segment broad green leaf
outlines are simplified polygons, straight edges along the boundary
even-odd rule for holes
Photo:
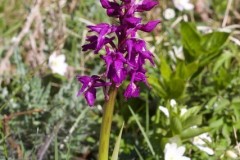
[[[208,54],[212,54],[218,52],[223,46],[227,40],[229,36],[229,33],[225,32],[211,32],[213,33],[208,33],[210,34],[203,35],[202,40],[202,45],[206,52],[204,53]]]
[[[166,85],[168,85],[168,89],[170,89],[166,92],[168,93],[168,97],[171,98],[176,99],[182,96],[182,95],[185,90],[186,83],[185,80],[184,80],[180,78],[174,78]]]
[[[186,74],[187,78],[190,78],[198,69],[199,64],[198,61],[197,61],[187,64],[186,69],[187,69],[187,73]]]
[[[170,123],[171,127],[170,125],[172,131],[173,131],[174,134],[177,134],[181,133],[182,129],[182,124],[180,119],[177,115],[173,115],[172,117],[171,115],[171,125]]]
[[[185,80],[189,79],[193,74],[194,73],[197,71],[198,67],[198,62],[196,61],[192,62],[188,64],[184,63],[186,62],[180,61],[177,64],[176,71],[176,75],[181,78]]]
[[[214,58],[219,55],[220,51],[227,40],[229,36],[229,33],[223,32],[213,32],[203,36],[202,41],[202,46],[205,50],[205,54],[201,57],[200,64],[202,66],[206,65],[207,64]]]
[[[119,134],[115,145],[114,150],[112,155],[111,160],[117,160],[118,158],[119,151],[120,147],[120,143],[123,129],[124,125],[124,123],[123,123]]]
[[[202,115],[195,115],[193,116],[192,116],[186,119],[183,123],[183,128],[186,129],[193,126],[197,125],[201,125],[202,121]]]
[[[160,83],[160,80],[155,77],[153,77],[149,76],[148,81],[151,86],[152,86],[154,92],[155,90],[156,94],[160,96],[161,97],[166,97],[167,95],[166,91],[165,90]]]
[[[229,60],[233,57],[233,54],[229,53],[225,53],[221,55],[218,59],[213,68],[213,73],[216,73],[218,70],[224,63],[225,62]]]
[[[225,124],[222,128],[222,133],[225,138],[228,142],[230,145],[231,141],[230,136],[230,131],[228,130],[230,130],[228,126],[226,125]]]
[[[214,129],[218,129],[220,126],[221,128],[224,123],[223,118],[221,118],[217,120],[214,119],[212,123],[211,121],[209,126]]]
[[[197,57],[203,52],[201,46],[201,38],[199,34],[196,29],[196,27],[193,23],[183,22],[182,21],[180,30],[182,38],[182,44],[184,48],[185,49],[189,52],[186,53],[193,57]],[[185,52],[184,53],[185,55]]]
[[[169,65],[164,57],[161,57],[161,62],[160,67],[161,75],[164,80],[168,82],[170,80],[172,73],[172,71]]]
[[[199,106],[194,106],[196,107],[189,108],[186,113],[184,113],[181,117],[182,120],[184,121],[188,118],[192,116],[194,116],[198,114],[198,113],[201,109],[201,107]]]
[[[208,132],[212,129],[209,127],[204,127],[200,128],[190,128],[183,131],[180,135],[181,138],[183,139],[187,139],[192,138],[206,132]]]

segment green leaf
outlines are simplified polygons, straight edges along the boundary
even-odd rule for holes
[[[203,66],[210,62],[214,57],[218,56],[219,52],[220,51],[227,40],[229,36],[229,33],[223,32],[213,32],[203,36],[202,41],[202,47],[203,47],[205,51],[204,53],[205,53],[203,57],[201,57],[200,64],[202,66]]]
[[[209,126],[214,129],[218,129],[220,126],[221,128],[224,123],[223,118],[219,118],[221,119],[215,120],[212,122],[211,121]]]
[[[212,129],[209,127],[205,127],[201,128],[190,128],[183,131],[180,135],[181,138],[183,139],[187,139],[192,138],[206,132],[208,132]]]
[[[227,40],[229,36],[229,33],[225,32],[211,32],[213,33],[208,33],[210,34],[203,35],[202,40],[202,45],[206,52],[204,53],[208,54],[212,54],[218,52],[223,46]]]
[[[146,142],[147,143],[150,150],[153,156],[155,156],[155,153],[153,149],[152,144],[151,144],[149,139],[145,131],[144,130],[144,129],[138,119],[137,116],[131,108],[132,107],[128,106],[129,109],[133,116],[133,117],[137,124],[140,130],[143,135]]]
[[[124,123],[123,123],[119,134],[115,145],[114,150],[112,155],[111,160],[117,160],[118,158],[119,151],[120,147],[120,143],[123,129],[124,125]]]
[[[200,106],[197,106],[193,107],[187,110],[187,112],[182,115],[181,118],[184,122],[187,118],[188,118],[192,116],[194,116],[198,114],[198,113],[201,109],[201,107]]]
[[[186,62],[180,61],[177,64],[176,69],[176,73],[177,77],[179,77],[185,80],[189,79],[197,70],[198,68],[198,62],[196,61],[192,62],[188,64],[184,63]]]
[[[182,21],[180,31],[182,38],[182,44],[184,48],[185,49],[184,54],[190,54],[187,56],[191,56],[192,58],[196,58],[203,52],[200,44],[201,40],[201,38],[199,34],[196,29],[196,27],[193,23],[183,22]]]
[[[184,80],[180,78],[174,78],[167,84],[169,88],[169,89],[167,93],[168,93],[168,97],[173,99],[177,99],[178,98],[182,95],[185,90],[186,83],[185,80]]]
[[[186,119],[183,123],[183,128],[186,129],[193,126],[197,125],[201,125],[202,121],[202,115],[194,115],[196,116],[192,116]]]
[[[171,130],[172,130],[174,134],[178,134],[181,133],[182,129],[182,124],[179,117],[177,115],[173,115],[172,117],[171,115]]]
[[[225,138],[230,146],[231,142],[229,127],[226,125],[225,124],[222,128],[222,133]]]
[[[224,63],[225,62],[229,60],[233,57],[233,54],[229,53],[225,53],[221,55],[218,59],[213,68],[213,73],[217,73],[217,71],[218,71],[220,67],[222,67]]]
[[[166,91],[165,90],[160,83],[159,79],[155,77],[149,76],[148,81],[151,86],[152,86],[154,93],[155,91],[157,95],[161,97],[166,97],[167,95]]]
[[[161,61],[160,68],[161,76],[162,76],[164,80],[168,82],[170,80],[172,73],[172,71],[165,58],[163,57],[161,57]]]

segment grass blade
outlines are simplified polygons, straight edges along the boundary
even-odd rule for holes
[[[149,148],[153,156],[155,156],[155,153],[149,139],[147,136],[147,135],[139,121],[136,115],[133,110],[132,110],[130,106],[128,106],[130,111],[132,114],[134,118],[134,119],[136,122],[138,126],[144,137],[146,142],[147,142]]]
[[[115,145],[114,150],[112,155],[111,160],[117,160],[118,158],[119,151],[120,147],[120,143],[123,129],[124,125],[124,123],[123,123],[119,134]]]

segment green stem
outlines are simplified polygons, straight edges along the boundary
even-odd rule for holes
[[[103,114],[103,117],[101,127],[100,138],[99,151],[98,160],[108,160],[109,143],[110,135],[111,126],[113,113],[116,96],[117,92],[117,88],[115,86],[111,86],[109,93],[109,100],[105,102]]]

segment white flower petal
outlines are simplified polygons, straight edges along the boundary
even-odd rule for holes
[[[197,145],[196,147],[197,147],[201,150],[205,152],[209,155],[214,155],[214,153],[213,149],[212,149],[208,147],[201,146]]]
[[[229,158],[236,159],[238,158],[238,155],[234,152],[232,150],[228,150],[227,152],[226,150],[226,154]]]
[[[69,64],[65,63],[65,55],[61,54],[62,55],[58,55],[54,52],[51,56],[50,54],[49,61],[49,66],[53,73],[55,73],[59,74],[63,76],[67,70],[68,65]]]
[[[185,150],[186,150],[184,146],[180,146],[177,151],[179,155],[183,156],[182,155],[184,154]]]
[[[186,10],[192,10],[194,7],[195,6],[188,1],[190,0],[173,0],[173,3],[176,8],[181,11]]]
[[[183,155],[185,151],[185,147],[183,146],[177,147],[177,144],[175,143],[168,143],[165,145],[164,154],[165,152],[164,159],[167,160],[189,160],[191,159],[185,156],[183,156]]]
[[[175,16],[176,15],[174,10],[171,8],[167,8],[163,13],[164,18],[167,20],[173,19]]]
[[[159,106],[159,109],[167,116],[165,117],[169,117],[169,113],[168,109],[162,106]]]
[[[171,107],[175,107],[177,104],[175,100],[176,99],[171,99],[170,102]]]
[[[182,108],[180,111],[180,116],[183,116],[187,111],[187,109],[186,108]]]

